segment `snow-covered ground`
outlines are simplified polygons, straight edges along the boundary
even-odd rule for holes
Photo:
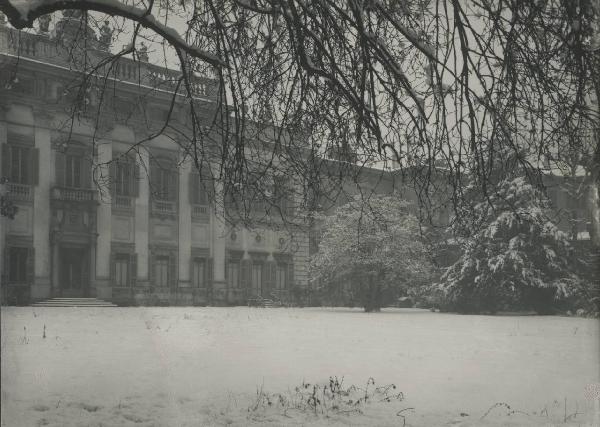
[[[1,308],[2,426],[179,426],[242,425],[329,425],[402,426],[403,419],[395,414],[403,408],[407,426],[599,425],[598,401],[589,390],[600,382],[600,324],[597,320],[561,317],[505,317],[449,315],[408,309],[369,314],[347,309],[172,308]],[[293,394],[293,388],[305,382],[326,382],[330,376],[344,377],[344,385],[364,386],[370,376],[379,385],[393,383],[405,394],[405,400],[367,404],[362,415],[329,413],[329,417],[271,407],[250,411],[258,387],[269,393]],[[495,403],[505,403],[511,407],[499,406],[486,413]]]

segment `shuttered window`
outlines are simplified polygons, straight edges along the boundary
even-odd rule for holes
[[[157,200],[168,201],[176,201],[178,197],[178,181],[177,168],[168,160],[162,160],[156,159],[151,162],[150,180],[152,197]]]
[[[111,256],[111,272],[113,285],[117,287],[130,287],[135,285],[137,273],[137,255],[134,253],[112,253]]]
[[[240,278],[240,260],[235,260],[229,259],[227,265],[227,283],[229,288],[237,289],[240,288],[241,283]]]
[[[276,266],[275,288],[278,290],[284,290],[288,288],[288,279],[287,281],[289,266],[288,268],[288,264],[278,263]]]
[[[2,144],[2,175],[8,178],[10,182],[20,184],[37,185],[38,181],[39,159],[39,152],[37,148],[18,145]]]
[[[91,184],[91,174],[92,164],[90,160],[86,158],[80,150],[76,150],[68,153],[56,152],[56,163],[55,167],[56,177],[58,185],[74,188],[90,188]]]
[[[198,173],[191,173],[189,182],[190,200],[190,204],[204,205],[208,205],[208,199],[206,189],[201,177]]]
[[[139,194],[139,180],[140,176],[139,167],[134,160],[126,158],[117,158],[112,161],[110,166],[111,184],[111,194],[118,196],[129,197],[137,197]]]
[[[8,260],[9,264],[8,269],[9,273],[8,275],[10,283],[27,283],[28,278],[28,274],[27,270],[28,266],[28,260],[29,252],[28,248],[20,247],[11,247],[8,249],[9,255]]]
[[[198,288],[202,288],[206,286],[206,273],[207,275],[206,266],[206,258],[194,258],[192,265],[192,276],[191,278],[192,286]]]
[[[82,160],[79,156],[71,155],[66,155],[65,174],[65,186],[70,187],[78,188],[82,187],[82,179],[81,172]]]
[[[154,264],[154,282],[155,286],[160,287],[169,287],[169,256],[156,256]]]

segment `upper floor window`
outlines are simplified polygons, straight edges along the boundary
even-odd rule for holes
[[[65,153],[61,152],[56,152],[56,180],[58,185],[73,188],[89,188],[91,184],[91,177],[92,165],[90,160],[84,155],[83,151],[77,150],[73,150]]]
[[[156,158],[151,160],[150,177],[150,190],[152,195],[156,200],[171,201],[176,201],[178,198],[178,171],[176,165],[168,159],[160,158]]]
[[[200,205],[208,205],[208,197],[207,192],[205,186],[206,185],[203,181],[201,176],[197,173],[191,173],[190,176],[189,188],[190,194],[190,203]]]
[[[8,178],[10,182],[20,184],[37,185],[39,164],[38,158],[39,156],[37,148],[22,145],[2,144],[2,175]]]
[[[117,196],[133,197],[137,197],[139,190],[139,168],[135,161],[129,158],[123,158],[117,157],[112,161],[110,168],[112,188],[113,194]]]

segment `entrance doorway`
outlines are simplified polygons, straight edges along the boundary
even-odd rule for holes
[[[88,273],[89,267],[89,263],[88,252],[86,248],[61,248],[60,255],[60,267],[59,276],[61,292],[61,296],[71,298],[86,297],[88,293],[88,285],[89,277]]]

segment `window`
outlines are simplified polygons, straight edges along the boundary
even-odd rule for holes
[[[283,215],[293,215],[292,202],[291,204],[292,196],[292,192],[289,186],[284,179],[278,178],[280,179],[275,179],[274,188],[274,199],[273,203],[278,206],[280,210]]]
[[[230,259],[227,264],[227,281],[228,287],[236,289],[240,287],[240,260],[232,260]]]
[[[252,294],[256,296],[262,295],[263,273],[263,263],[253,262],[251,272],[251,284]]]
[[[199,288],[204,288],[206,285],[205,281],[206,267],[206,258],[194,258],[192,265],[192,275],[191,279],[192,283],[192,287]]]
[[[78,156],[72,155],[66,155],[65,174],[65,186],[70,187],[78,188],[82,187],[82,183],[81,168],[82,159]]]
[[[287,289],[288,282],[287,278],[288,272],[288,264],[277,263],[276,267],[275,288],[278,290],[283,290]]]
[[[132,162],[122,161],[116,161],[114,167],[114,184],[115,194],[119,196],[135,196],[134,185],[134,181],[136,178],[134,171],[136,165]]]
[[[196,173],[191,173],[189,186],[190,190],[190,203],[200,205],[208,205],[208,200],[205,185],[202,180],[200,175]]]
[[[27,283],[28,279],[28,258],[29,252],[28,248],[20,247],[11,247],[7,249],[9,253],[8,258],[9,265],[8,266],[8,273],[9,282],[14,283]]]
[[[159,256],[155,258],[154,265],[154,282],[155,286],[160,287],[169,287],[169,256]]]
[[[38,151],[36,148],[18,145],[2,144],[2,175],[8,177],[11,183],[37,185],[38,165]]]
[[[175,165],[172,165],[170,161],[163,159],[153,159],[151,166],[150,176],[151,186],[151,193],[155,199],[165,201],[176,201],[178,194],[177,171]]]
[[[130,273],[129,256],[127,255],[117,255],[115,262],[115,286],[120,287],[128,287],[130,283],[129,277]]]
[[[67,153],[59,152],[56,153],[56,176],[58,184],[62,186],[74,188],[89,188],[91,181],[91,171],[92,167],[91,162],[86,159],[83,154],[83,150],[76,149]]]

